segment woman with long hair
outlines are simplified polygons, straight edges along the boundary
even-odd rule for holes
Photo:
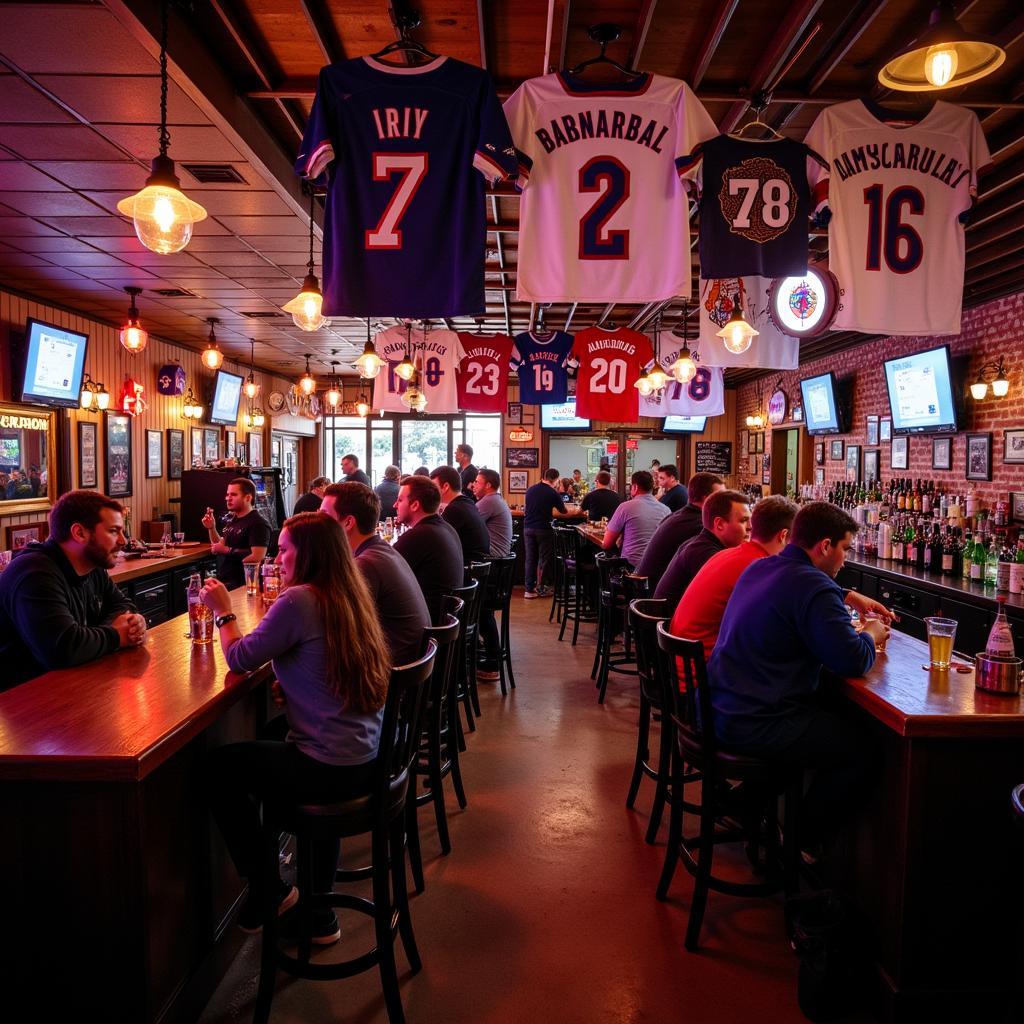
[[[217,749],[210,754],[210,802],[239,873],[249,880],[249,896],[237,919],[243,931],[260,931],[263,909],[272,899],[281,914],[298,900],[297,890],[276,878],[265,878],[266,865],[272,861],[260,823],[260,806],[266,799],[290,803],[345,800],[369,792],[391,667],[388,649],[373,601],[338,523],[322,512],[306,512],[291,517],[283,524],[276,561],[281,573],[282,592],[253,631],[244,636],[230,612],[232,597],[217,579],[207,580],[201,600],[214,612],[226,661],[233,672],[251,672],[270,660],[276,676],[275,699],[284,704],[288,728],[287,739],[242,742]],[[318,892],[331,890],[339,856],[339,843],[330,840],[313,846],[313,885]],[[336,915],[329,909],[313,921],[313,942],[327,945],[340,937]]]

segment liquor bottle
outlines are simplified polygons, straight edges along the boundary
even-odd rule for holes
[[[897,506],[898,510],[902,511],[906,510],[906,494],[901,484],[897,492]]]
[[[891,559],[897,565],[901,565],[905,557],[905,547],[902,520],[898,515],[893,524],[892,531],[892,548]]]
[[[1015,652],[1012,632],[1005,613],[1006,596],[1001,595],[996,598],[998,611],[986,644],[986,655],[1004,658],[1015,658]]]
[[[995,504],[993,512],[993,522],[996,527],[1005,527],[1007,523],[1008,503],[1004,498],[1000,497]]]
[[[965,538],[960,553],[961,566],[960,577],[964,580],[969,580],[971,577],[971,572],[973,549],[973,541],[971,533],[965,530]]]
[[[952,530],[948,530],[945,536],[944,542],[942,546],[941,567],[941,572],[943,576],[952,576],[955,571],[955,558],[957,549],[957,545]]]
[[[1010,571],[1010,579],[1009,592],[1013,594],[1019,594],[1024,593],[1024,534],[1018,540],[1018,542],[1015,559]]]
[[[923,553],[920,562],[920,568],[926,572],[931,572],[935,566],[933,537],[928,532],[926,527],[919,528],[919,532],[922,539],[922,549]],[[941,565],[941,553],[939,559],[939,565]]]
[[[932,504],[932,497],[929,483],[926,483],[922,495],[922,513],[927,516],[931,516]]]
[[[974,544],[971,555],[971,563],[970,578],[972,582],[983,584],[985,575],[986,553],[985,548],[979,534],[975,534]]]
[[[1006,543],[1005,535],[1001,530],[994,543],[998,549],[998,558],[996,587],[997,591],[1005,593],[1009,591],[1010,573],[1011,567],[1014,563],[1014,554]]]
[[[908,566],[916,566],[918,554],[918,546],[916,533],[912,524],[908,518],[904,534],[905,545],[904,548],[904,563]]]
[[[984,577],[984,584],[986,588],[995,588],[998,575],[998,547],[995,538],[991,537],[985,554]]]

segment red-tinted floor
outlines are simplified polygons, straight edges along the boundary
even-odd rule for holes
[[[463,762],[470,806],[462,813],[449,798],[452,855],[439,857],[432,812],[420,809],[428,888],[411,906],[424,969],[412,977],[398,946],[403,999],[409,1024],[606,1024],[650,1022],[802,1022],[796,1002],[797,962],[783,936],[781,902],[711,895],[699,954],[688,954],[681,948],[692,879],[680,868],[668,904],[653,898],[663,856],[666,821],[656,846],[644,844],[651,783],[645,782],[634,812],[624,805],[634,752],[637,706],[635,678],[613,675],[606,704],[600,708],[589,674],[594,651],[592,625],[574,650],[547,621],[548,601],[524,601],[517,593],[513,605],[513,645],[518,688],[503,700],[495,685],[482,687],[483,715]],[[333,983],[280,980],[271,1018],[277,1022],[386,1021],[376,971],[352,979]],[[248,939],[201,1018],[204,1024],[250,1019],[260,940]],[[352,943],[373,944],[364,918],[342,918],[342,952]]]

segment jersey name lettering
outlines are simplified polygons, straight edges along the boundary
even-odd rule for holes
[[[882,168],[912,170],[932,177],[955,189],[964,178],[971,174],[970,167],[963,167],[960,161],[928,147],[912,143],[907,144],[883,142],[879,144],[867,144],[853,148],[837,155],[833,162],[833,168],[843,182],[857,174]]]
[[[549,121],[550,129],[540,128],[535,130],[535,135],[547,154],[570,143],[597,138],[619,139],[642,145],[660,154],[660,143],[669,130],[669,126],[660,124],[656,119],[649,119],[642,132],[643,118],[635,113],[628,115],[622,110],[608,111],[601,109],[595,111],[580,111],[576,115],[568,114]]]
[[[401,108],[390,107],[380,108],[373,108],[371,112],[379,139],[409,138],[418,140],[429,113],[427,109],[406,106]]]

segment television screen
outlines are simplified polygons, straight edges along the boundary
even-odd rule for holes
[[[233,426],[237,421],[243,377],[220,369],[216,376],[214,394],[209,421],[215,424]]]
[[[957,428],[956,406],[948,346],[941,347],[885,361],[884,366],[894,434],[955,432]]]
[[[25,349],[25,364],[20,397],[22,401],[54,406],[74,408],[79,407],[88,336],[29,318],[26,328]]]
[[[805,421],[808,433],[813,434],[842,433],[834,376],[832,372],[800,380]]]
[[[581,419],[576,416],[576,403],[574,398],[562,404],[541,406],[542,414],[541,426],[545,429],[589,429],[591,425],[590,419]]]
[[[702,433],[705,429],[707,417],[703,416],[690,416],[674,415],[676,416],[665,416],[663,428],[666,432],[685,432]]]

